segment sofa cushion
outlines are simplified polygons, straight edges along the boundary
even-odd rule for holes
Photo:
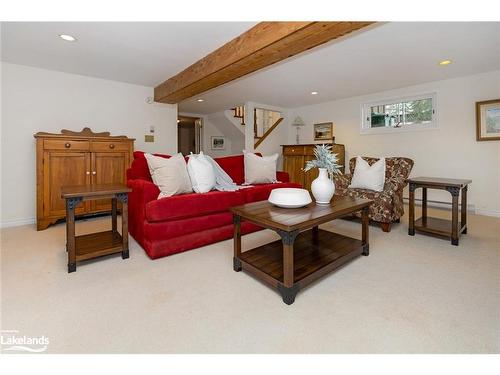
[[[158,199],[169,197],[174,195],[178,195],[193,192],[190,178],[187,169],[186,161],[181,153],[177,153],[170,158],[165,158],[146,153],[145,155],[154,184],[160,189],[160,193]]]
[[[265,184],[253,185],[239,190],[245,194],[245,202],[250,203],[258,201],[267,200],[269,197],[270,193],[273,189],[280,188],[301,188],[301,185],[297,183],[293,183],[289,182],[284,183],[278,182],[279,183]]]
[[[276,166],[279,154],[277,153],[270,156],[259,156],[245,150],[243,150],[244,156],[244,166],[245,184],[255,184],[272,183],[276,182]]]
[[[217,191],[211,191],[211,192],[200,194],[195,193],[179,195],[152,201],[146,204],[146,219],[150,222],[167,221],[205,215],[228,210],[232,206],[240,205],[245,203],[245,195],[240,191],[225,192]],[[203,230],[203,228],[198,229]]]
[[[131,164],[131,167],[127,171],[127,180],[141,179],[146,181],[153,182],[151,176],[147,161],[145,157],[144,152],[140,151],[134,151],[133,155],[134,159]],[[170,158],[170,155],[160,154],[152,154],[155,156],[166,158]]]
[[[233,180],[238,186],[244,183],[244,160],[243,155],[232,155],[234,156],[219,157],[214,159],[219,165]]]

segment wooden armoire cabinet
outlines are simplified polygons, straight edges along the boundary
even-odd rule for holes
[[[283,149],[283,170],[289,174],[291,183],[292,182],[300,183],[304,189],[311,190],[311,184],[314,179],[317,178],[319,171],[315,169],[305,172],[302,170],[305,166],[306,162],[315,158],[314,153],[315,144],[300,144],[298,145],[282,145]],[[341,166],[341,172],[344,173],[345,169],[345,147],[341,144],[332,144],[332,153],[338,154],[339,163]]]
[[[62,129],[61,134],[55,134],[40,132],[33,135],[36,139],[37,219],[37,230],[43,230],[60,219],[65,218],[65,202],[61,197],[61,186],[80,185],[126,183],[126,171],[132,161],[133,145],[134,139],[123,136],[111,136],[109,132],[94,133],[88,128],[84,128],[80,133]],[[110,200],[85,201],[74,210],[76,215],[92,214],[111,210]]]

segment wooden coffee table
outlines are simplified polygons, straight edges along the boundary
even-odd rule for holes
[[[233,266],[235,271],[245,270],[279,291],[285,303],[289,305],[293,303],[299,290],[310,283],[336,269],[360,255],[369,255],[369,227],[368,208],[373,201],[367,199],[344,197],[335,197],[330,205],[318,205],[314,202],[303,208],[290,209],[280,208],[273,205],[266,201],[252,203],[232,208],[234,225],[234,253]],[[241,219],[275,231],[280,235],[281,239],[253,249],[242,252],[241,245]],[[319,225],[352,213],[362,210],[362,239],[360,240],[319,229]]]
[[[123,259],[129,258],[128,233],[128,192],[133,190],[122,184],[96,184],[90,185],[61,187],[61,197],[66,200],[66,222],[67,240],[66,249],[68,253],[68,273],[76,272],[76,262],[116,253],[121,253]],[[99,199],[111,199],[112,207],[112,230],[79,236],[75,236],[75,207],[85,201],[96,200]],[[122,231],[122,235],[117,231],[117,201],[121,201]]]

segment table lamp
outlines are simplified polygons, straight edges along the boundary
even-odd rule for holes
[[[300,127],[306,125],[300,116],[297,116],[292,123],[292,126],[295,126],[297,131],[296,134],[296,144],[299,144],[299,129]]]

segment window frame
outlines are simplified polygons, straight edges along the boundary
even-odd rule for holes
[[[389,98],[362,103],[361,106],[360,134],[392,134],[404,132],[422,131],[438,129],[438,115],[437,92],[427,92],[429,93],[401,96]],[[367,126],[368,124],[367,117],[370,116],[369,124],[371,125],[371,108],[375,106],[380,106],[384,105],[401,103],[411,101],[421,100],[430,98],[432,101],[432,109],[433,111],[430,123],[422,123],[418,124],[404,125],[398,128],[394,127],[375,127]]]

